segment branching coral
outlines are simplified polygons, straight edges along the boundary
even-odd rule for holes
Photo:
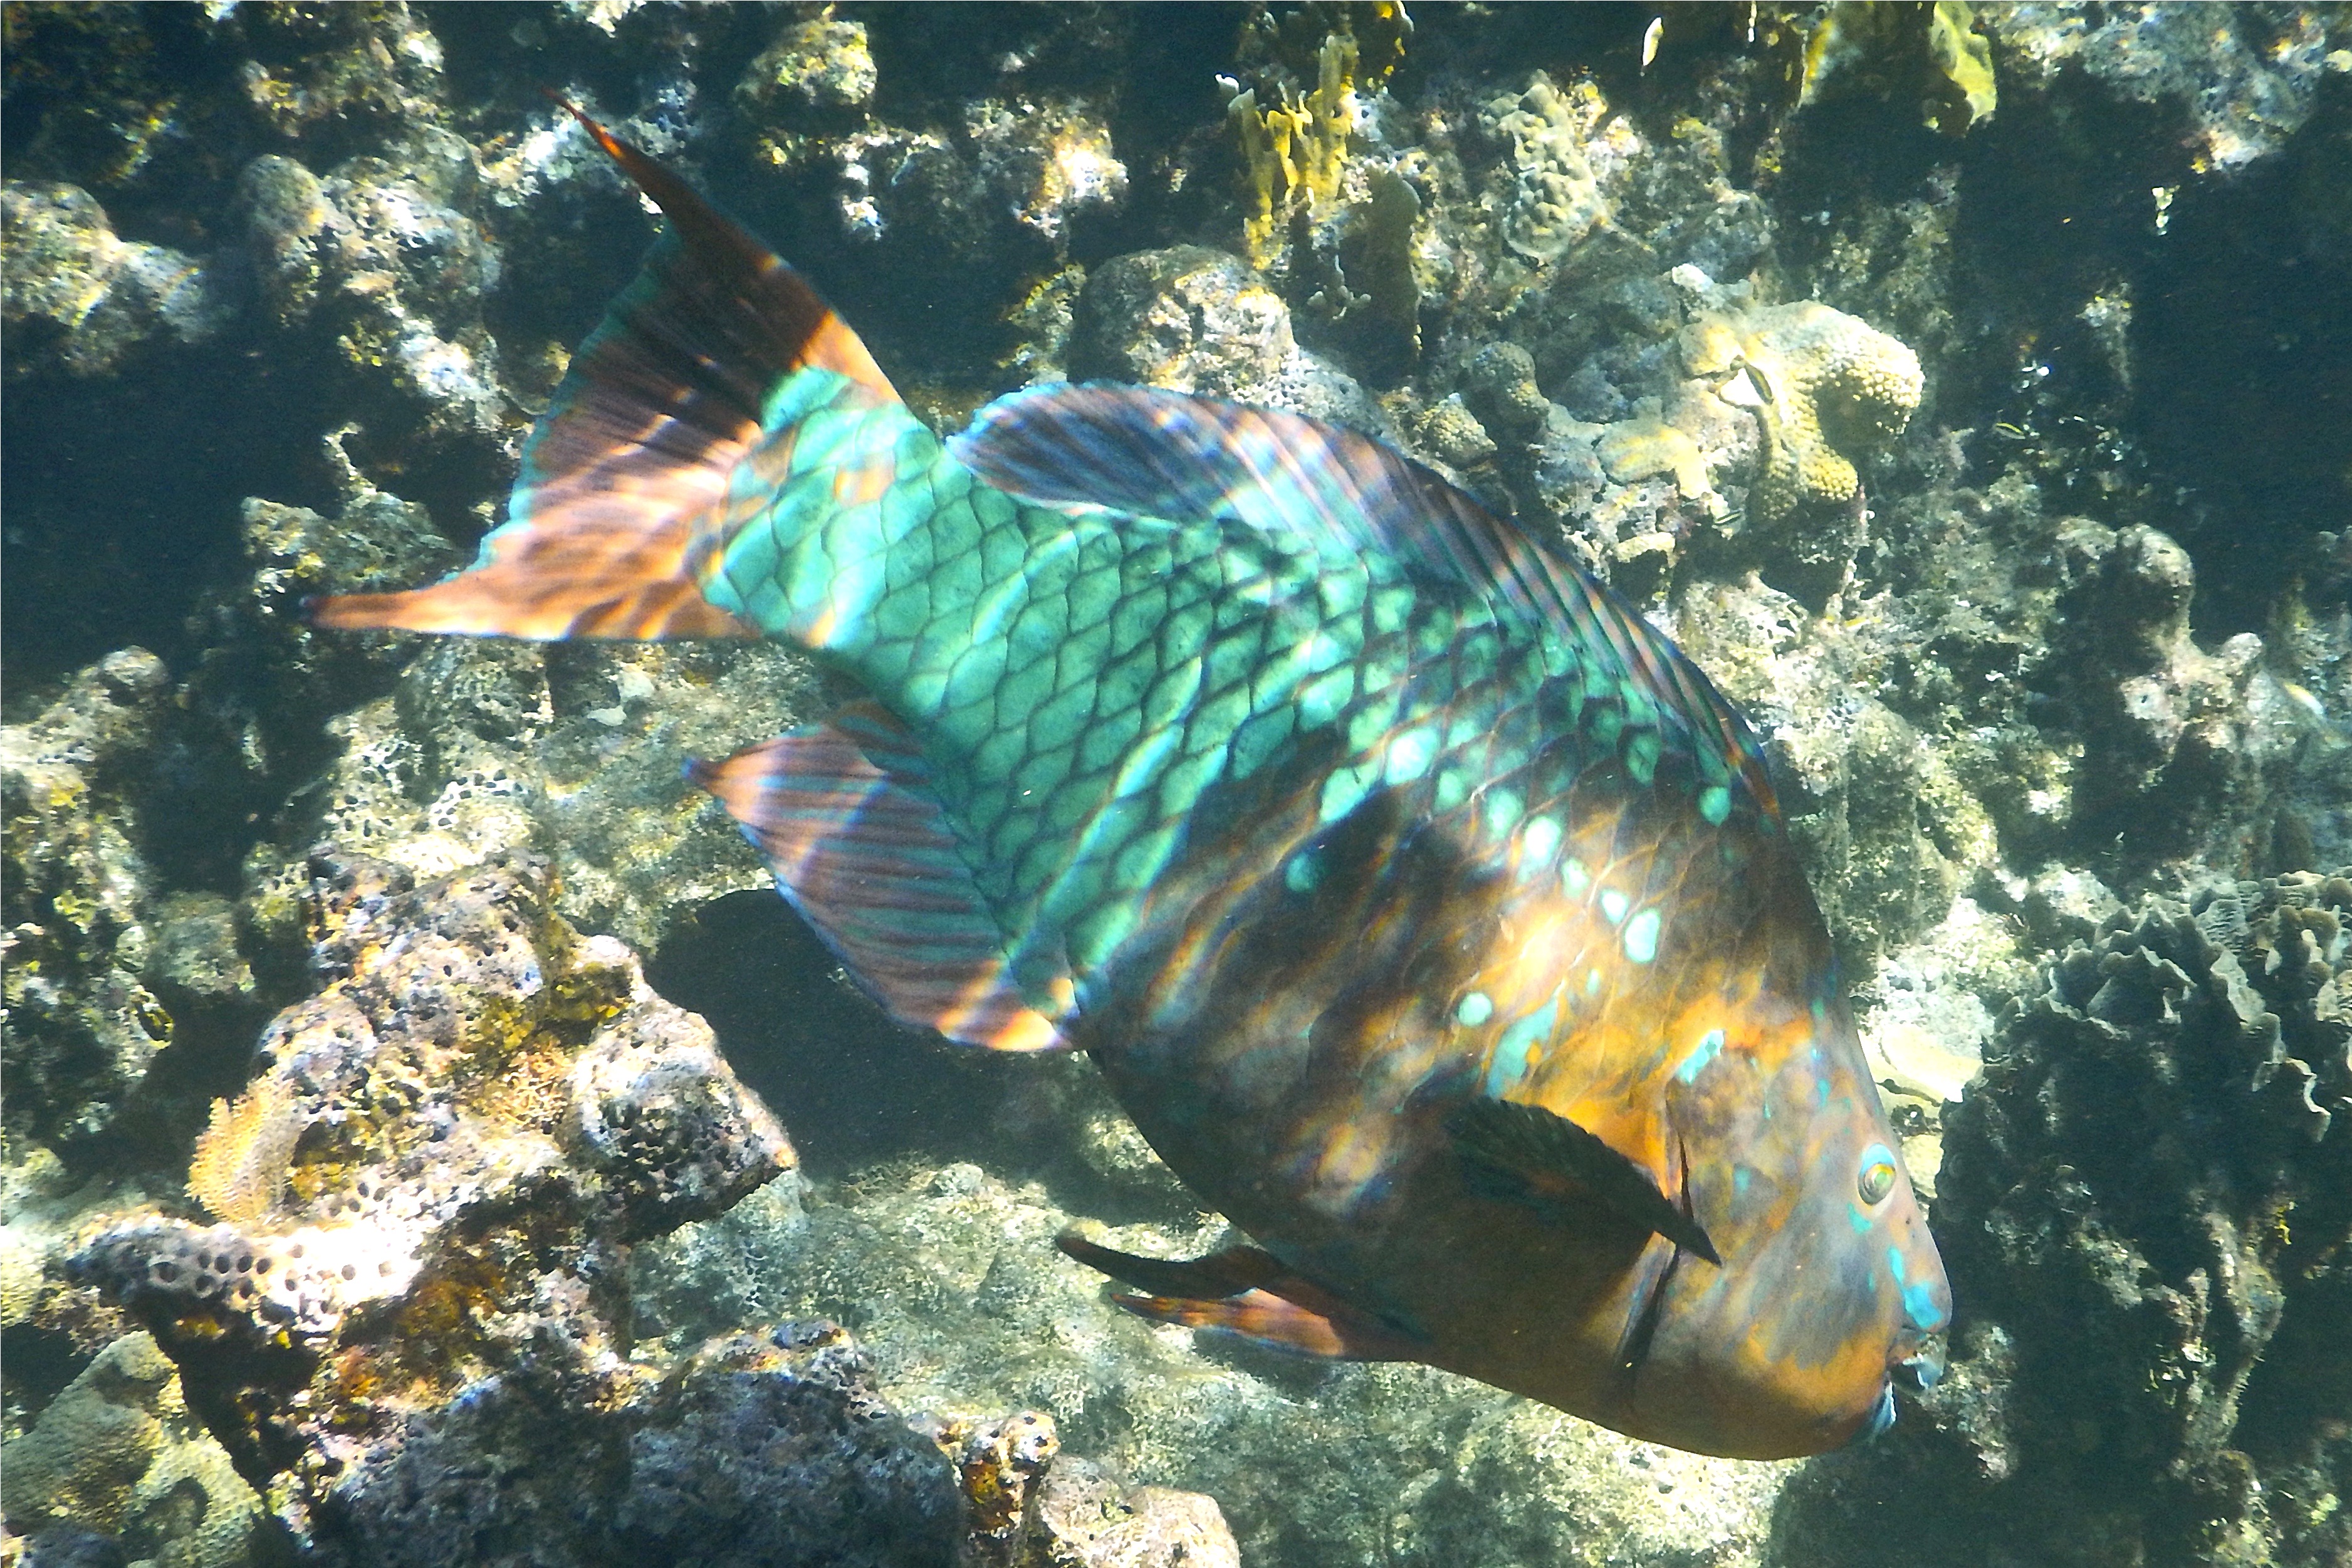
[[[1810,103],[1843,87],[1876,92],[1895,101],[1917,100],[1925,124],[1946,134],[1959,135],[1994,113],[1997,93],[1990,40],[1974,31],[1974,7],[1961,0],[1938,0],[1933,4],[1858,4],[1844,0],[1831,6],[1805,37],[1800,100]]]
[[[1310,216],[1338,195],[1349,136],[1356,125],[1355,79],[1359,53],[1354,37],[1342,31],[1326,38],[1318,56],[1318,86],[1302,95],[1284,89],[1271,106],[1259,108],[1256,89],[1240,90],[1229,102],[1228,117],[1240,141],[1251,200],[1244,220],[1244,247],[1253,267],[1269,266],[1278,250],[1283,231],[1292,218]]]

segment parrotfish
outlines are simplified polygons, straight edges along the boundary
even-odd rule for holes
[[[669,172],[582,116],[582,124],[668,219],[644,272],[581,349],[526,449],[509,514],[469,568],[433,586],[321,600],[318,624],[537,638],[776,637],[855,679],[864,698],[832,718],[688,773],[736,817],[793,904],[893,1018],[979,1047],[1086,1050],[1166,1163],[1255,1242],[1193,1260],[1142,1258],[1068,1236],[1063,1249],[1130,1288],[1119,1301],[1150,1319],[1235,1333],[1313,1355],[1425,1362],[1662,1444],[1756,1458],[1820,1452],[1887,1425],[1895,1384],[1932,1384],[1950,1303],[1946,1278],[1864,1059],[1824,928],[1749,726],[1675,646],[1610,590],[1435,474],[1360,433],[1284,412],[1113,384],[1038,385],[1003,396],[944,441],[906,408],[865,346],[793,268]]]

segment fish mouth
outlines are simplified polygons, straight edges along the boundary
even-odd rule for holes
[[[1937,1385],[1946,1372],[1946,1358],[1941,1334],[1931,1334],[1925,1337],[1912,1352],[1890,1363],[1890,1374],[1894,1384],[1899,1384],[1911,1394],[1924,1394]]]

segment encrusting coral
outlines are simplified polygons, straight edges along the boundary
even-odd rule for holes
[[[1579,118],[1570,100],[1545,73],[1538,70],[1515,107],[1498,118],[1496,129],[1511,142],[1517,179],[1505,218],[1504,233],[1510,248],[1530,260],[1555,261],[1577,247],[1596,226],[1608,221],[1608,208],[1580,143]]]
[[[1917,357],[1906,344],[1852,316],[1811,300],[1731,314],[1706,314],[1684,328],[1680,353],[1690,374],[1716,381],[1718,398],[1756,410],[1765,446],[1748,510],[1759,521],[1776,521],[1800,507],[1852,502],[1861,481],[1853,458],[1901,434],[1920,404],[1925,382]]]

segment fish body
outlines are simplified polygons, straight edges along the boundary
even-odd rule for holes
[[[510,516],[470,570],[428,589],[324,601],[321,624],[527,636],[764,636],[808,647],[869,695],[834,719],[691,772],[740,820],[789,897],[893,1016],[981,1047],[1086,1049],[1167,1163],[1260,1244],[1192,1262],[1133,1258],[1069,1237],[1065,1248],[1137,1286],[1136,1310],[1318,1353],[1427,1361],[1659,1442],[1758,1458],[1822,1451],[1891,1419],[1890,1377],[1932,1382],[1948,1292],[1837,987],[1830,947],[1747,726],[1671,645],[1606,592],[1424,470],[1362,436],[1296,416],[1132,387],[1033,387],[944,442],[908,413],[861,344],[782,263],[652,162],[590,126],[672,222],[646,274],[584,346],[527,451]]]

